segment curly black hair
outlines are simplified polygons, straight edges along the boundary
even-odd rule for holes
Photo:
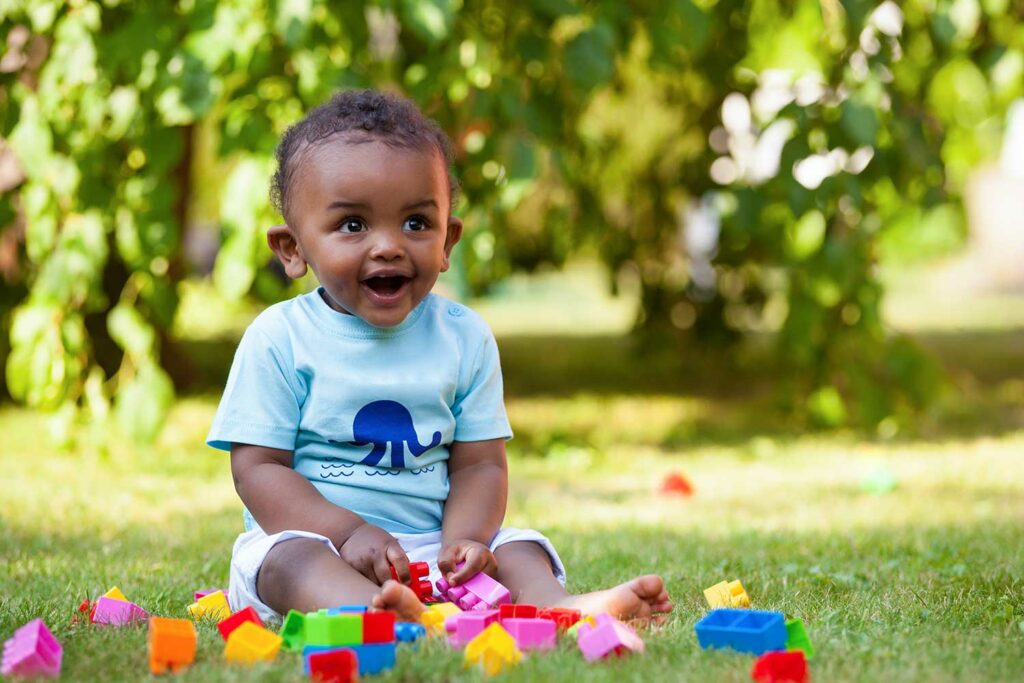
[[[450,139],[436,123],[424,115],[413,102],[396,94],[369,89],[339,92],[331,100],[309,112],[304,118],[287,129],[276,149],[277,169],[273,177],[270,193],[273,205],[283,216],[287,216],[289,205],[289,189],[301,156],[308,148],[339,134],[352,134],[359,140],[375,140],[391,146],[415,149],[436,149],[445,161],[448,174],[451,203],[455,203],[459,186],[451,170],[453,151]]]

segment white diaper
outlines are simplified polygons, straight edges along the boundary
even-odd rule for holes
[[[281,616],[260,600],[256,589],[258,573],[268,553],[277,543],[296,538],[307,538],[323,542],[335,555],[339,553],[327,537],[311,532],[291,530],[268,535],[258,526],[238,536],[234,545],[230,571],[229,602],[233,612],[249,606],[254,607],[264,622],[281,620]],[[441,531],[418,534],[393,533],[411,562],[427,562],[431,568],[429,578],[432,585],[441,577],[436,562],[441,546]],[[530,541],[538,544],[549,554],[556,579],[565,585],[565,568],[550,540],[536,531],[528,529],[505,528],[499,531],[491,541],[490,547],[492,551],[509,542]]]

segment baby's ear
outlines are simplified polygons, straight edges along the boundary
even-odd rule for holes
[[[444,248],[444,256],[441,271],[446,272],[450,266],[450,256],[452,250],[461,237],[463,226],[462,220],[454,216],[450,216],[448,222]]]
[[[303,277],[307,270],[307,263],[292,229],[286,225],[275,225],[267,230],[267,242],[272,251],[276,254],[283,266],[286,273],[290,278],[295,279]]]

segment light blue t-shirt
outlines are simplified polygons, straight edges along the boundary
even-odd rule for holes
[[[418,533],[440,530],[444,504],[449,492],[447,460],[451,443],[512,437],[503,402],[502,380],[496,342],[486,323],[468,308],[431,293],[398,326],[377,329],[356,316],[335,312],[316,291],[269,307],[254,320],[240,342],[207,442],[213,448],[229,450],[233,442],[294,451],[293,466],[328,500],[391,532]]]

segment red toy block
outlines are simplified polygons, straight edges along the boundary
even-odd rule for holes
[[[537,611],[536,617],[543,619],[548,619],[556,622],[559,631],[563,632],[567,630],[580,620],[582,615],[580,611],[566,608],[545,608]]]
[[[506,603],[499,606],[499,619],[502,620],[509,618],[549,618],[547,617],[539,617],[538,606],[527,604],[516,604]],[[550,610],[541,610],[545,612]]]
[[[232,631],[233,631],[244,622],[250,621],[261,627],[265,626],[252,606],[249,606],[244,609],[237,612],[219,622],[217,626],[224,640],[227,641]]]
[[[663,479],[660,491],[664,494],[672,495],[689,496],[693,494],[693,488],[690,482],[680,473],[671,473]]]
[[[407,585],[413,590],[421,602],[428,602],[433,601],[433,588],[428,579],[429,573],[429,564],[426,562],[414,562],[409,564],[410,576],[410,581]],[[389,563],[389,570],[393,580],[401,582],[394,566]]]
[[[323,683],[349,683],[358,681],[358,659],[356,653],[351,649],[338,649],[310,654],[308,658],[311,679]]]
[[[766,652],[757,659],[751,672],[752,679],[760,683],[805,683],[808,679],[807,666],[805,656],[802,651],[774,651]]]
[[[379,612],[366,612],[363,616],[362,622],[363,626],[362,639],[362,644],[373,643],[390,643],[395,642],[395,625],[396,615],[392,612],[381,611]]]

